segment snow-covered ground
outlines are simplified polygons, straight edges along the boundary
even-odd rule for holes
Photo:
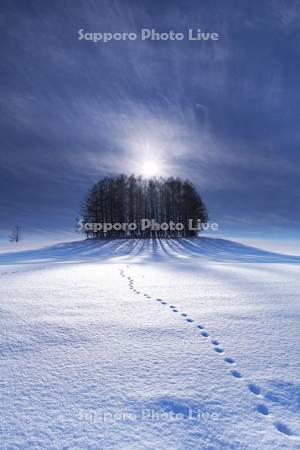
[[[0,449],[137,449],[169,450],[176,449],[300,449],[300,390],[299,319],[300,257],[272,253],[221,239],[200,238],[191,240],[143,241],[134,240],[102,242],[84,241],[0,255],[0,270],[1,368],[0,372],[1,412]]]

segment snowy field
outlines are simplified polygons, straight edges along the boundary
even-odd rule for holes
[[[0,254],[1,369],[0,374],[1,402],[0,449],[105,449],[131,450],[300,449],[300,379],[299,325],[300,257],[271,253],[221,239],[198,238],[193,240],[92,242],[86,241],[62,244],[38,250]]]

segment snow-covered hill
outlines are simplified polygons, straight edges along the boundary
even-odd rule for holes
[[[0,254],[0,310],[1,332],[0,348],[2,363],[0,371],[1,407],[0,448],[7,449],[214,449],[285,449],[300,448],[300,417],[299,292],[300,284],[299,269],[300,257],[268,252],[221,239],[200,238],[189,240],[141,241],[135,240],[102,242],[84,241],[57,245],[37,250]]]
[[[39,249],[20,251],[22,252],[9,252],[0,254],[0,264],[7,263],[23,263],[37,262],[92,261],[107,260],[111,258],[125,258],[132,262],[144,259],[161,260],[184,259],[199,258],[212,261],[228,262],[269,263],[300,263],[300,256],[294,256],[271,252],[224,239],[218,239],[203,237],[191,239],[158,239],[140,240],[136,239],[100,241],[94,240],[87,240],[58,244]]]

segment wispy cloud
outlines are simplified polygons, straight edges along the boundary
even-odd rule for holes
[[[0,88],[1,128],[2,146],[0,156],[2,175],[0,186],[1,211],[5,221],[10,223],[17,208],[38,218],[41,207],[63,224],[71,224],[77,207],[89,184],[105,174],[139,172],[145,159],[157,159],[163,175],[178,175],[192,179],[205,195],[216,217],[224,217],[224,201],[229,214],[244,216],[258,208],[263,214],[268,206],[256,201],[265,196],[273,209],[272,197],[275,191],[285,215],[292,214],[293,203],[298,197],[296,186],[299,163],[298,149],[299,141],[297,114],[299,103],[296,79],[288,61],[295,61],[290,39],[299,23],[299,7],[296,2],[264,1],[252,8],[227,2],[216,11],[215,6],[200,1],[184,4],[179,1],[165,1],[157,9],[155,2],[91,1],[66,1],[58,5],[42,2],[39,8],[13,0],[0,16],[4,48],[1,66],[2,72]],[[198,27],[220,33],[221,40],[215,43],[173,42],[113,42],[108,45],[77,41],[77,31],[81,28],[91,31],[138,31],[143,27],[180,31]],[[278,28],[284,28],[284,33],[279,36]]]

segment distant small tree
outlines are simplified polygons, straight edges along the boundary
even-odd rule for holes
[[[12,230],[12,231],[9,237],[9,241],[12,242],[16,242],[16,243],[20,241],[21,240],[21,236],[20,229],[19,225],[16,225]]]

